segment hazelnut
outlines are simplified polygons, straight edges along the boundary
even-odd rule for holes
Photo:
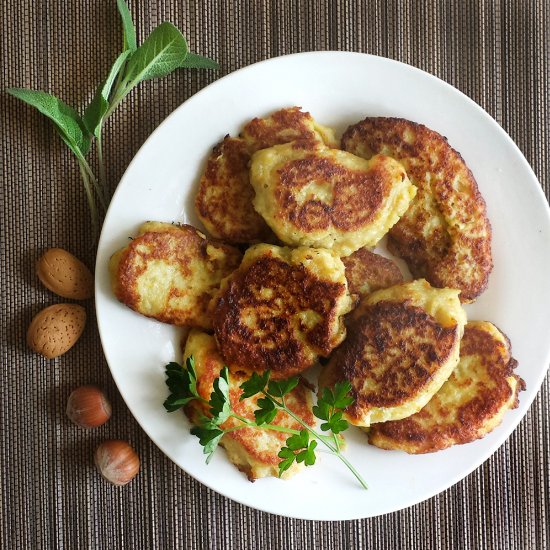
[[[89,429],[103,425],[111,417],[111,406],[105,394],[97,386],[81,386],[73,391],[70,395],[67,402],[66,413],[69,419],[75,424],[83,428]]]
[[[108,481],[116,485],[122,486],[128,483],[137,475],[140,465],[139,457],[131,446],[127,442],[119,440],[106,440],[97,449],[94,456],[94,461],[102,476]]]

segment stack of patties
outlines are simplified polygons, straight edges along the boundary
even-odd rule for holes
[[[275,242],[276,237],[252,204],[255,194],[248,175],[254,152],[289,142],[300,143],[300,151],[328,149],[337,145],[333,132],[318,125],[309,114],[295,107],[281,110],[264,119],[254,119],[247,124],[238,138],[227,137],[215,147],[207,162],[196,199],[196,211],[212,238],[206,236],[190,226],[151,222],[146,223],[126,247],[113,255],[110,266],[114,293],[119,300],[137,312],[163,322],[192,329],[185,342],[185,357],[195,356],[199,390],[204,399],[210,396],[213,381],[225,363],[229,368],[232,407],[244,417],[253,420],[255,398],[239,401],[239,385],[252,373],[270,369],[274,378],[284,378],[303,372],[315,364],[318,357],[327,357],[345,338],[344,315],[351,310],[353,303],[348,291],[344,265],[337,254],[329,250],[300,247],[295,249],[263,244],[248,249],[243,257],[238,248],[263,241]],[[232,461],[252,479],[278,474],[279,453],[287,438],[280,432],[248,427],[225,434],[221,442]],[[312,390],[302,381],[288,396],[287,404],[307,423],[313,425]],[[390,186],[380,182],[378,172],[373,169],[378,198],[371,211],[374,216],[381,203],[389,211],[394,200]],[[186,412],[192,422],[205,412],[197,401],[186,407]],[[271,423],[296,428],[297,424],[281,413]],[[389,161],[397,182],[403,186],[404,173],[397,163]],[[294,465],[284,476],[292,475],[300,466]],[[363,166],[371,163],[357,158]],[[393,219],[391,211],[384,216]]]
[[[197,213],[211,239],[191,227],[152,222],[145,225],[127,247],[113,256],[110,266],[116,298],[138,312],[164,322],[192,329],[186,341],[184,359],[194,355],[200,395],[207,399],[224,364],[230,369],[231,403],[241,416],[254,420],[255,397],[241,401],[239,385],[253,373],[269,370],[274,380],[304,374],[321,361],[327,364],[320,377],[320,388],[348,379],[355,401],[344,413],[351,424],[371,429],[371,442],[381,447],[423,452],[474,439],[496,426],[507,409],[516,406],[521,380],[513,374],[509,348],[497,348],[506,339],[490,324],[480,324],[479,330],[493,338],[490,345],[460,348],[467,317],[460,303],[472,301],[484,290],[491,267],[491,233],[483,201],[469,169],[442,136],[422,126],[399,119],[367,119],[345,131],[340,151],[333,131],[317,124],[311,115],[294,106],[248,122],[238,137],[227,136],[213,148],[201,178],[195,203]],[[221,441],[231,461],[251,479],[278,474],[279,453],[287,437],[280,432],[248,427],[225,434]],[[311,387],[303,380],[288,397],[292,410],[313,427]],[[450,424],[460,424],[465,402],[489,411],[479,424],[450,437]],[[393,261],[374,253],[372,249],[389,233],[389,250],[404,259],[417,281],[404,283],[401,271]],[[184,410],[193,423],[206,413],[200,402],[193,402]],[[280,412],[272,423],[298,429],[294,421]],[[487,385],[501,390],[481,391]],[[435,431],[442,444],[433,443]],[[284,477],[298,470],[295,464]]]

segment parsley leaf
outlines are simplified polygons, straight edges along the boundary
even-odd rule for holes
[[[229,372],[226,366],[220,371],[220,377],[215,380],[213,384],[213,391],[211,394],[209,404],[211,408],[210,412],[212,415],[212,421],[219,425],[229,418],[231,411],[231,407],[229,389]]]
[[[167,378],[166,383],[170,391],[170,396],[164,401],[164,406],[168,412],[174,412],[191,401],[200,397],[197,392],[196,385],[196,374],[194,368],[194,361],[188,359],[186,364],[187,368],[185,369],[179,364],[175,362],[168,363],[165,368]]]
[[[191,430],[191,433],[199,438],[200,445],[204,447],[203,452],[208,455],[206,461],[207,465],[211,460],[213,455],[220,441],[225,432],[217,428],[206,428],[198,426],[194,426]]]
[[[328,420],[330,416],[331,411],[331,407],[328,402],[324,400],[325,393],[320,399],[319,397],[317,405],[313,406],[312,410],[314,415],[318,418],[322,420]],[[323,392],[327,391],[326,387]]]
[[[304,462],[306,466],[310,466],[314,464],[316,460],[315,449],[317,445],[317,441],[314,440],[310,442],[308,447],[304,450],[300,452],[296,455],[296,461],[299,463]]]
[[[348,422],[342,418],[342,413],[343,412],[339,411],[330,416],[330,417],[326,423],[321,424],[320,428],[324,431],[331,431],[335,434],[339,434],[341,432],[346,430],[349,426]]]
[[[307,429],[302,429],[299,434],[290,436],[286,441],[287,447],[293,451],[296,451],[307,447],[309,442],[309,433]]]
[[[295,377],[284,380],[278,380],[270,381],[268,386],[267,393],[276,397],[282,398],[283,397],[294,389],[298,385],[299,381],[299,377]]]
[[[344,409],[350,405],[354,402],[354,398],[350,395],[349,395],[352,390],[352,384],[348,381],[343,381],[335,384],[334,391],[334,400],[332,404],[336,408],[340,409]]]
[[[279,472],[279,478],[287,470],[288,470],[295,461],[296,457],[295,453],[290,449],[284,446],[278,454],[278,457],[282,459],[278,464]]]
[[[240,385],[242,392],[240,399],[241,401],[245,399],[253,396],[263,391],[268,383],[270,375],[270,371],[269,370],[260,375],[258,373],[254,372],[251,377]]]
[[[279,478],[283,472],[289,469],[295,461],[299,463],[303,462],[307,466],[315,465],[316,459],[315,450],[317,446],[317,440],[310,440],[310,433],[305,429],[298,434],[290,436],[286,442],[286,447],[283,447],[277,455],[283,459],[279,464]]]
[[[273,421],[277,413],[277,410],[273,401],[269,398],[261,398],[256,402],[259,408],[254,411],[254,415],[256,420],[257,425],[267,424]]]

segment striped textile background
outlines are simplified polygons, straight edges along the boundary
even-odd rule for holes
[[[33,314],[55,300],[34,277],[34,261],[46,247],[65,247],[93,266],[87,207],[75,164],[45,118],[1,92],[2,179],[0,244],[2,366],[0,377],[1,503],[0,548],[250,549],[461,548],[543,549],[549,546],[550,504],[549,385],[548,378],[526,418],[502,448],[479,469],[452,488],[422,504],[382,517],[360,521],[325,523],[280,518],[239,505],[203,487],[171,463],[146,436],[129,413],[115,387],[102,354],[91,302],[87,305],[89,325],[81,342],[67,355],[55,361],[44,360],[26,350],[24,334]],[[129,0],[140,39],[166,18],[183,30],[193,51],[218,59],[222,71],[180,71],[160,81],[148,82],[131,95],[108,123],[105,153],[112,190],[147,135],[179,104],[218,77],[259,60],[293,52],[328,49],[367,52],[406,62],[445,79],[485,108],[514,139],[536,172],[546,193],[550,195],[549,2],[541,1],[418,0],[320,1],[258,0]],[[52,91],[70,104],[81,105],[89,99],[119,50],[120,32],[115,0],[4,0],[1,5],[2,49],[1,87],[23,86]],[[141,455],[143,468],[133,483],[122,489],[107,485],[95,472],[91,458],[95,445],[105,437],[129,439]],[[65,418],[64,409],[69,391],[85,382],[102,384],[113,402],[115,414],[107,425],[90,433],[77,431]]]

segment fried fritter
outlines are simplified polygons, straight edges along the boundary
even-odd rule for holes
[[[342,317],[350,310],[352,305],[344,273],[344,265],[335,254],[327,250],[302,247],[293,249],[262,244],[248,249],[238,270],[222,282],[218,296],[213,301],[214,331],[221,353],[229,365],[247,372],[271,370],[273,378],[286,378],[302,372],[313,365],[319,356],[325,357],[344,340],[346,333]]]
[[[255,118],[245,126],[239,138],[227,137],[214,148],[208,160],[205,171],[200,181],[195,207],[199,218],[212,236],[231,243],[251,243],[271,240],[272,233],[262,218],[253,208],[254,189],[250,186],[248,166],[252,154],[259,149],[298,139],[303,139],[325,143],[331,146],[336,146],[336,141],[333,131],[318,125],[309,113],[301,111],[299,106],[280,110],[265,118]]]
[[[278,476],[279,453],[289,435],[288,433],[251,427],[246,427],[225,434],[219,444],[224,447],[231,462],[244,472],[251,481],[268,476]],[[184,365],[188,357],[194,355],[197,378],[197,392],[208,401],[213,390],[213,381],[218,378],[224,365],[224,361],[217,348],[214,337],[193,329],[188,338],[184,355]],[[239,415],[252,421],[256,420],[253,412],[257,407],[259,395],[239,401],[242,391],[239,387],[248,377],[234,368],[230,373],[229,380],[230,396],[232,408]],[[285,396],[285,403],[295,414],[311,426],[315,426],[315,419],[312,413],[312,392],[302,380],[298,386]],[[185,412],[192,423],[198,423],[201,416],[207,414],[203,403],[192,401],[185,408]],[[302,425],[280,410],[271,424],[298,430],[302,429]],[[283,474],[282,478],[288,478],[300,470],[303,465],[296,463]],[[226,429],[241,425],[237,419],[231,417],[220,426]]]
[[[384,449],[397,449],[413,454],[435,452],[457,444],[464,444],[482,438],[500,424],[506,411],[518,407],[518,393],[526,387],[523,380],[512,372],[517,363],[512,357],[509,340],[490,322],[469,322],[466,326],[460,348],[460,361],[448,380],[420,412],[401,420],[373,425],[369,432],[369,443]]]
[[[176,325],[189,325],[212,329],[212,320],[207,307],[222,280],[238,267],[242,254],[235,248],[218,242],[207,240],[202,233],[188,225],[176,225],[158,222],[147,222],[141,226],[137,236],[125,247],[111,257],[110,268],[113,291],[118,300],[137,312],[165,323]]]
[[[366,119],[348,128],[342,139],[342,148],[364,158],[379,154],[391,156],[403,164],[408,176],[418,191],[408,210],[390,231],[388,243],[388,250],[406,261],[414,277],[424,277],[435,286],[443,288],[455,288],[461,291],[460,299],[464,302],[472,302],[486,287],[492,267],[491,244],[491,228],[486,213],[486,206],[471,172],[458,152],[449,145],[446,138],[425,126],[404,119],[375,117]]]
[[[206,168],[200,182],[195,202],[195,206],[198,216],[210,234],[215,237],[231,243],[248,243],[268,240],[271,232],[261,216],[253,209],[252,202],[254,195],[254,190],[250,184],[248,166],[250,159],[249,147],[244,140],[227,136],[222,142],[215,146],[208,160]]]
[[[338,382],[346,380],[351,383],[354,403],[345,410],[344,416],[351,424],[367,427],[374,423],[404,418],[420,410],[440,388],[450,375],[459,359],[459,345],[466,319],[456,290],[432,288],[426,281],[420,280],[376,291],[364,299],[353,313],[347,339],[333,354],[319,381],[320,387],[331,387]]]
[[[351,294],[361,298],[377,290],[390,287],[399,284],[403,282],[403,276],[399,268],[395,262],[389,259],[372,252],[367,248],[361,248],[349,256],[342,258],[345,268],[345,272],[349,290]]]
[[[245,125],[240,135],[248,145],[251,153],[262,149],[297,140],[308,140],[323,143],[330,147],[337,147],[338,143],[333,130],[318,124],[308,112],[303,112],[300,107],[292,107],[279,110],[264,118],[255,118]]]
[[[331,249],[341,256],[347,256],[363,246],[375,246],[406,210],[415,193],[415,187],[410,183],[402,166],[391,158],[381,155],[368,161],[345,152],[330,148],[318,143],[296,141],[259,151],[253,155],[250,168],[250,180],[255,191],[254,206],[282,242],[296,246],[300,245]]]

